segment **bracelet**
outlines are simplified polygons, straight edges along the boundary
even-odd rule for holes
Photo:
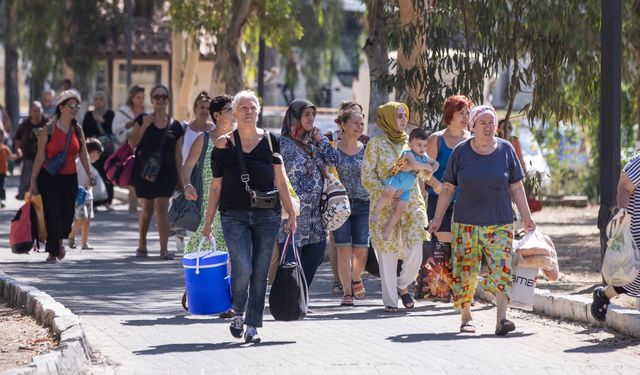
[[[195,187],[190,183],[183,186],[186,188],[188,186]]]

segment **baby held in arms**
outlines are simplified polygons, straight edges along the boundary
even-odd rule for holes
[[[390,171],[390,175],[384,182],[385,188],[381,197],[378,201],[370,218],[370,222],[374,223],[378,220],[381,210],[396,198],[400,198],[389,220],[384,227],[382,233],[384,241],[388,240],[393,229],[398,223],[402,215],[407,208],[411,190],[415,184],[418,176],[423,180],[428,181],[434,172],[438,169],[439,165],[437,161],[430,158],[426,154],[428,135],[425,130],[418,128],[412,131],[409,136],[409,149],[402,152],[401,156],[394,164]]]

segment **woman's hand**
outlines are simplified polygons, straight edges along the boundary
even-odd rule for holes
[[[202,232],[202,236],[208,239],[212,238],[211,237],[211,225],[205,225]]]
[[[290,215],[288,220],[284,227],[284,232],[288,234],[290,234],[295,233],[297,226],[297,224],[295,214],[294,215]]]
[[[198,199],[198,195],[196,190],[193,185],[189,184],[188,184],[184,186],[184,194],[186,199],[192,201],[194,201]]]
[[[312,137],[315,143],[317,143],[321,141],[323,136],[322,135],[321,131],[318,128],[314,127],[313,127],[311,131],[312,133]]]
[[[532,218],[530,216],[528,217],[523,219],[523,221],[525,232],[530,232],[535,230],[536,229],[536,225]]]
[[[442,219],[434,218],[429,224],[428,228],[428,232],[431,234],[437,232],[441,225]]]
[[[97,177],[92,174],[90,174],[89,177],[89,184],[91,187],[96,186],[97,182]]]

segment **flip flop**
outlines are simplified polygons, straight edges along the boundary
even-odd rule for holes
[[[460,333],[474,333],[476,332],[476,328],[473,322],[474,321],[467,321],[469,322],[462,323],[460,327]]]

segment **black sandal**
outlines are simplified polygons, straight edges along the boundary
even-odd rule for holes
[[[412,309],[414,306],[414,301],[409,293],[407,291],[407,293],[400,295],[403,305],[408,309]]]
[[[591,305],[591,313],[593,317],[597,320],[601,322],[605,322],[608,308],[610,301],[605,295],[603,287],[596,287],[593,292],[593,302]]]
[[[515,324],[511,321],[506,319],[502,319],[498,324],[496,328],[495,334],[499,336],[503,336],[507,334],[507,333],[515,330]]]

